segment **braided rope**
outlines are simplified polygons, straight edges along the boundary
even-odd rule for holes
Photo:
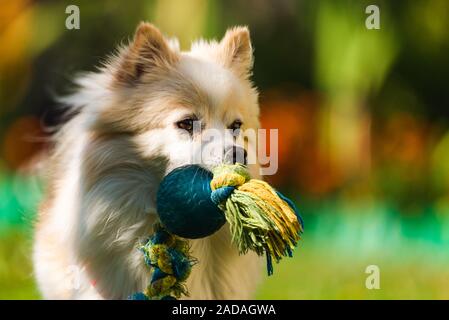
[[[144,260],[146,264],[152,270],[150,283],[144,291],[133,294],[129,299],[136,300],[164,300],[175,299],[188,294],[185,282],[190,274],[192,266],[196,263],[196,260],[190,256],[190,248],[188,242],[178,237],[167,232],[160,224],[156,224],[153,236],[149,238],[147,242],[139,248],[144,255]]]

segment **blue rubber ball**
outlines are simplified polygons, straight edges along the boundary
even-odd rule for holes
[[[209,236],[221,228],[226,221],[224,214],[211,200],[211,193],[210,182],[212,179],[212,173],[196,165],[187,165],[176,169],[170,172],[161,182],[157,195],[157,210],[161,222],[169,232],[184,238],[194,239]]]

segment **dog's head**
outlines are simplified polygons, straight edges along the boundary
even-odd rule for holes
[[[125,133],[131,135],[142,158],[159,156],[166,159],[166,172],[186,164],[197,163],[209,168],[223,162],[245,162],[249,141],[241,136],[244,129],[258,129],[258,94],[249,79],[253,62],[252,48],[248,28],[238,27],[228,30],[220,42],[199,41],[194,43],[189,52],[181,52],[176,40],[167,40],[155,26],[142,22],[138,27],[131,43],[120,51],[106,69],[110,75],[108,89],[112,92],[111,101],[98,111],[96,127],[100,130],[111,133]]]

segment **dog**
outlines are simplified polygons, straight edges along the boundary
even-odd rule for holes
[[[178,40],[166,38],[153,24],[142,22],[137,28],[133,39],[123,46],[95,72],[76,78],[77,91],[62,99],[72,116],[53,136],[54,145],[48,163],[46,190],[36,221],[33,254],[34,270],[40,292],[45,299],[126,299],[133,293],[144,290],[149,283],[151,273],[137,247],[153,233],[153,224],[157,221],[156,194],[159,183],[165,175],[175,168],[192,163],[192,153],[198,152],[193,145],[203,138],[191,129],[198,120],[202,128],[237,133],[240,129],[259,128],[258,92],[250,80],[253,63],[253,52],[248,29],[244,27],[229,28],[221,41],[195,41],[188,52],[180,51]],[[198,259],[187,282],[190,299],[249,299],[254,297],[261,267],[261,258],[252,253],[241,255],[231,241],[229,228],[226,224],[217,233],[202,239],[190,240],[192,255]],[[226,144],[220,143],[218,155],[211,151],[201,165],[208,169],[227,161],[227,150],[245,149],[234,141]],[[251,172],[257,176],[257,164],[250,166]]]

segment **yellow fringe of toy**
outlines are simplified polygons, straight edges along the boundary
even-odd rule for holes
[[[227,194],[219,199],[223,199],[218,205],[225,214],[230,227],[233,242],[237,245],[240,253],[244,254],[249,250],[255,251],[259,255],[267,254],[267,265],[269,275],[273,272],[271,260],[273,259],[277,262],[284,256],[291,256],[303,230],[302,222],[293,204],[284,197],[265,182],[257,179],[251,179],[247,167],[241,164],[233,165],[222,165],[213,170],[213,179],[210,184],[212,192],[221,192]]]

